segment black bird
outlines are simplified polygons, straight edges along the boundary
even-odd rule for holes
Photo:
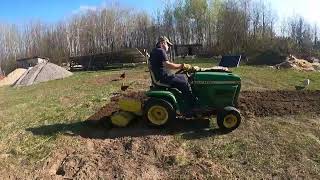
[[[123,83],[122,84],[121,89],[122,91],[126,91],[131,85],[135,83],[135,81],[131,82],[130,84],[126,85]]]
[[[126,91],[129,87],[128,85],[122,85],[121,88],[122,91]]]
[[[121,74],[120,77],[120,78],[124,79],[126,76],[125,72]]]

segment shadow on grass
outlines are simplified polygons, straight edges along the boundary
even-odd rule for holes
[[[226,132],[223,132],[218,129],[209,128],[210,121],[208,119],[190,120],[177,119],[175,122],[172,122],[165,127],[159,128],[154,128],[150,127],[145,124],[140,120],[135,121],[125,128],[118,128],[110,126],[107,119],[96,121],[94,123],[86,121],[82,122],[77,122],[69,124],[60,124],[46,125],[38,127],[31,128],[25,129],[31,132],[35,135],[46,136],[53,136],[57,134],[62,134],[70,136],[80,136],[84,138],[97,139],[112,139],[124,137],[140,137],[152,135],[160,135],[164,136],[169,135],[180,135],[184,139],[199,139],[207,137],[213,137],[213,136],[226,134]]]

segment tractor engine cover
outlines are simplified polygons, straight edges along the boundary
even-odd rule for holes
[[[193,93],[199,98],[200,104],[209,107],[222,108],[228,106],[236,106],[237,100],[240,92],[241,86],[241,78],[233,73],[223,72],[196,72],[191,83],[192,85]]]

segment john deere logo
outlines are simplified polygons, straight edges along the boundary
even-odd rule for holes
[[[233,84],[237,85],[241,83],[240,81],[194,81],[193,84],[204,85],[220,85],[229,84]]]

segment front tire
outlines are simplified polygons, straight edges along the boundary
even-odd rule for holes
[[[232,131],[238,128],[241,123],[241,116],[240,111],[233,107],[227,107],[222,110],[223,111],[218,112],[217,117],[217,123],[220,129],[224,130],[225,131]]]
[[[175,110],[172,105],[172,104],[165,100],[154,98],[150,98],[146,103],[144,107],[143,116],[145,120],[148,124],[149,125],[156,127],[160,127],[165,125],[168,124],[169,121],[174,119],[176,118],[176,114]]]

